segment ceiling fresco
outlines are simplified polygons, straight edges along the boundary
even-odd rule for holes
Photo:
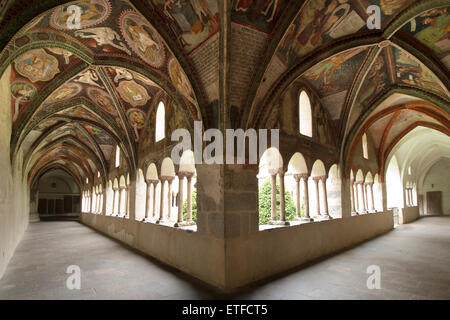
[[[418,41],[432,49],[448,68],[450,67],[450,7],[445,7],[431,10],[424,13],[413,19],[403,27],[403,31],[411,33]]]
[[[58,157],[65,165],[74,159],[83,159],[82,163],[73,167],[81,179],[97,170],[107,174],[111,168],[115,146],[119,143],[128,169],[135,170],[141,155],[154,147],[154,125],[158,103],[165,101],[168,134],[179,127],[191,128],[194,120],[202,120],[206,129],[229,120],[231,126],[246,128],[268,123],[275,127],[281,123],[289,124],[289,134],[294,135],[297,129],[289,110],[278,111],[285,93],[297,83],[305,84],[313,93],[316,143],[339,148],[344,153],[358,137],[359,131],[373,115],[382,112],[376,107],[391,95],[398,94],[409,98],[402,104],[430,102],[449,113],[448,68],[450,64],[449,7],[445,0],[313,0],[299,1],[277,0],[234,0],[226,3],[216,0],[91,0],[61,1],[57,7],[35,0],[26,2],[12,1],[0,19],[0,70],[11,69],[10,85],[13,132],[11,139],[12,156],[23,146],[28,170],[35,172]],[[407,127],[420,123],[446,127],[443,123],[415,108],[413,112],[402,111],[385,114],[366,128],[379,148],[388,145]],[[372,5],[380,6],[381,30],[369,30],[367,8]],[[395,106],[395,102],[384,106],[383,113]],[[225,9],[229,19],[219,16]],[[77,7],[78,13],[69,9]],[[24,26],[21,21],[31,21]]]

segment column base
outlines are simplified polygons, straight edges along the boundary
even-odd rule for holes
[[[315,221],[311,218],[301,217],[296,217],[292,220],[300,222],[312,222]]]
[[[319,218],[323,220],[332,220],[332,217],[328,215],[321,215]]]
[[[174,225],[174,227],[183,227],[196,225],[197,224],[193,221],[187,222],[189,221],[185,221],[181,222],[176,222]]]
[[[291,224],[287,221],[273,220],[272,219],[269,223],[269,225],[283,226],[287,226]]]
[[[351,214],[352,216],[356,216],[360,214],[359,213],[355,211],[352,211]]]

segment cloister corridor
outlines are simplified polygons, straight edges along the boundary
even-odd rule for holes
[[[337,254],[258,284],[230,296],[223,296],[191,277],[143,256],[119,243],[77,222],[72,221],[40,222],[30,224],[0,283],[0,299],[181,299],[219,299],[223,298],[242,299],[414,299],[450,299],[450,227],[450,217],[424,217],[412,223],[403,225],[383,235]],[[66,285],[66,270],[69,265],[79,265],[82,273],[81,290],[67,290]],[[366,284],[368,276],[365,269],[370,265],[378,265],[381,270],[381,290],[368,290]]]

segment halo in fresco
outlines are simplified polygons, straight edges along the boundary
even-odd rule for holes
[[[96,104],[104,109],[109,113],[113,115],[117,115],[117,111],[115,107],[113,102],[109,96],[108,93],[98,88],[90,87],[87,89],[87,93],[91,100]]]
[[[184,96],[191,102],[195,105],[195,100],[193,92],[187,77],[176,59],[172,58],[168,64],[169,74],[172,81],[175,85],[178,91]]]
[[[15,68],[19,74],[27,78],[34,83],[38,81],[48,81],[54,78],[56,74],[60,73],[58,60],[53,56],[49,54],[43,49],[36,49],[27,52],[22,55],[14,61],[15,65]]]
[[[127,111],[127,116],[132,127],[138,129],[142,129],[145,125],[146,116],[144,112],[142,110],[133,108]]]
[[[121,81],[117,89],[120,95],[123,99],[134,107],[138,106],[142,106],[146,104],[150,100],[150,96],[148,94],[147,90],[142,86],[136,83],[136,82],[132,80],[130,81]]]
[[[71,2],[65,5],[60,6],[54,10],[50,18],[50,26],[56,29],[63,30],[71,30],[68,26],[68,19],[73,20],[72,13],[68,11],[69,6],[74,5],[81,7],[81,18],[80,23],[81,29],[92,27],[99,24],[103,22],[108,18],[111,13],[111,4],[106,0],[81,0],[77,1]]]
[[[163,42],[154,28],[140,15],[132,11],[124,11],[121,16],[119,22],[122,33],[126,41],[136,54],[138,54],[142,59],[155,68],[159,68],[164,64],[165,58],[165,51]]]
[[[35,87],[29,83],[21,81],[16,81],[18,82],[14,82],[11,86],[11,92],[12,96],[16,99],[20,99],[23,102],[28,102],[33,99],[37,92]]]
[[[74,97],[82,91],[82,87],[80,84],[72,83],[67,83],[52,93],[47,99],[45,103],[48,104],[63,101]]]

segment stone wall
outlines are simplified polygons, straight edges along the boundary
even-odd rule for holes
[[[412,207],[407,207],[400,209],[399,216],[399,222],[400,224],[404,224],[412,222],[418,219],[419,219],[420,214],[419,213],[419,208],[416,206]]]

